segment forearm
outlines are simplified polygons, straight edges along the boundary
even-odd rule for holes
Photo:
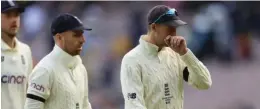
[[[182,61],[187,65],[189,73],[189,77],[188,82],[195,87],[199,89],[207,89],[211,86],[212,82],[210,74],[207,68],[203,64],[203,63],[199,61],[193,53],[189,50],[188,51],[185,55],[181,56]]]

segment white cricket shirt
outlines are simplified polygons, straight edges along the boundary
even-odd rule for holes
[[[85,68],[82,63],[81,59],[79,55],[75,56],[72,56],[62,50],[59,46],[55,45],[53,51],[46,56],[37,64],[29,78],[29,87],[27,93],[27,97],[25,105],[25,109],[91,109],[91,107],[88,98],[88,85],[87,72]],[[39,106],[39,101],[41,103]]]
[[[15,46],[14,48],[10,48],[2,39],[1,42],[1,91],[1,108],[4,109],[23,109],[23,106],[25,102],[26,96],[27,79],[29,74],[32,70],[32,55],[29,46],[19,41],[15,38]]]
[[[121,70],[121,80],[122,90],[125,102],[125,109],[183,109],[183,72],[185,67],[188,66],[189,75],[187,76],[189,84],[199,89],[208,89],[212,83],[209,71],[207,69],[193,54],[189,49],[186,54],[182,56],[174,52],[171,48],[167,47],[163,48],[159,53],[157,46],[147,42],[142,39],[142,35],[140,39],[140,44],[133,49],[125,55],[122,61]]]

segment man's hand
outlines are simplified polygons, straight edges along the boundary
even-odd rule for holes
[[[165,41],[165,42],[169,47],[180,55],[182,55],[186,54],[188,50],[185,39],[183,38],[185,37],[179,36],[170,36],[170,35],[166,37],[164,41]]]

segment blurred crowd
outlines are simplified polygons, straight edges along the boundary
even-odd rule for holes
[[[155,1],[149,2],[141,1],[137,2],[131,1],[120,2],[98,1],[94,2],[88,1],[68,1],[64,2],[60,1],[33,1],[29,2],[22,2],[27,8],[21,19],[21,28],[19,38],[22,41],[30,45],[32,52],[35,64],[47,54],[51,51],[54,45],[53,36],[51,36],[50,25],[53,19],[61,13],[70,13],[79,17],[83,22],[94,30],[84,33],[86,40],[83,51],[81,55],[89,74],[89,83],[90,99],[93,109],[123,109],[123,105],[124,101],[121,93],[120,80],[120,66],[121,60],[125,53],[134,47],[138,44],[140,35],[145,34],[147,30],[146,16],[148,12],[153,6],[161,4],[176,8],[183,20],[189,23],[188,25],[177,29],[177,34],[184,36],[188,42],[188,47],[194,52],[197,57],[203,61],[208,59],[215,58],[223,63],[231,63],[237,60],[251,60],[256,57],[253,52],[252,39],[259,39],[260,21],[260,2],[242,2],[228,1],[218,2],[164,1]],[[252,108],[242,108],[245,109],[254,109]]]

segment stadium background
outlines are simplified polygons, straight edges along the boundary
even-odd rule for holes
[[[84,33],[87,41],[84,46],[84,50],[81,56],[89,74],[89,87],[90,99],[93,109],[123,109],[123,101],[120,84],[120,66],[121,60],[124,54],[138,44],[139,36],[145,34],[147,25],[146,20],[147,11],[154,6],[161,4],[168,5],[177,9],[181,18],[190,24],[184,27],[178,28],[178,34],[184,36],[188,42],[188,47],[201,59],[211,72],[213,83],[212,88],[206,91],[199,91],[190,87],[185,83],[185,92],[184,109],[260,109],[260,84],[260,42],[259,38],[260,22],[260,2],[243,2],[227,1],[217,2],[167,1],[148,2],[142,1],[137,2],[131,1],[121,2],[97,1],[99,2],[68,1],[64,2],[58,1],[38,1],[30,2],[22,1],[21,4],[27,6],[26,12],[22,15],[21,22],[21,29],[18,38],[31,46],[33,56],[35,64],[47,54],[51,51],[54,44],[50,31],[50,25],[53,18],[59,14],[67,12],[77,15],[86,25],[93,28],[93,31]]]

